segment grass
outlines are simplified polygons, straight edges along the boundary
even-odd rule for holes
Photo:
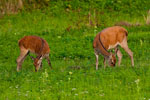
[[[98,32],[102,30],[106,26],[98,27],[91,27],[84,26],[82,22],[80,28],[73,24],[76,20],[76,15],[68,15],[66,14],[58,16],[53,16],[50,14],[43,13],[40,11],[34,11],[31,13],[26,12],[15,15],[10,16],[6,16],[0,20],[0,49],[1,47],[0,56],[0,100],[66,100],[90,100],[92,99],[97,100],[101,99],[108,100],[150,100],[150,84],[149,86],[150,78],[150,64],[148,63],[150,58],[150,50],[149,46],[150,42],[150,33],[149,26],[130,27],[128,28],[126,27],[129,32],[128,38],[128,42],[129,46],[134,53],[135,68],[132,68],[130,60],[128,56],[122,48],[123,57],[121,67],[109,68],[104,69],[102,62],[104,57],[100,56],[99,65],[99,69],[97,72],[95,69],[95,58],[92,46],[93,39]],[[51,49],[51,54],[50,56],[53,68],[51,71],[47,63],[44,59],[43,62],[43,69],[38,72],[34,72],[34,68],[32,60],[28,56],[22,65],[22,69],[20,72],[16,72],[16,59],[19,55],[19,50],[17,42],[21,37],[26,35],[37,35],[43,38],[48,42]],[[124,19],[124,17],[119,17],[112,21],[111,20],[110,16],[107,26],[112,26],[115,21]],[[134,17],[130,17],[130,18],[126,20],[135,20],[143,22],[144,19]],[[72,28],[69,32],[65,29],[71,24]],[[72,21],[70,20],[72,17]]]

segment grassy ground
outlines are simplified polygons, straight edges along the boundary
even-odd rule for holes
[[[58,16],[53,16],[49,14],[38,11],[34,11],[31,13],[25,12],[17,15],[7,16],[0,20],[0,75],[0,100],[92,100],[90,99],[99,100],[101,99],[106,100],[150,100],[150,66],[149,62],[150,56],[150,50],[149,46],[150,42],[150,31],[149,26],[143,26],[144,20],[141,16],[139,17],[134,16],[130,17],[127,15],[118,16],[116,19],[117,14],[112,19],[109,15],[105,16],[108,17],[108,22],[104,25],[97,27],[90,27],[84,26],[84,23],[81,23],[79,27],[75,25],[77,19],[76,14],[66,14]],[[126,27],[129,32],[128,38],[128,42],[129,46],[134,53],[135,68],[131,68],[131,63],[128,55],[121,49],[123,56],[121,67],[109,68],[104,69],[102,62],[104,57],[100,56],[99,65],[99,69],[97,72],[95,69],[95,58],[93,50],[92,45],[93,40],[96,34],[104,28],[104,27],[111,26],[116,22],[121,20],[126,20],[131,21],[134,23],[138,21],[142,23],[142,26],[136,27]],[[16,72],[16,60],[19,55],[18,40],[25,35],[35,35],[40,36],[48,42],[51,49],[51,54],[50,56],[53,68],[51,71],[47,63],[44,59],[43,62],[43,69],[38,72],[34,72],[34,68],[32,60],[28,56],[22,66],[22,70],[20,72]],[[65,30],[70,26],[72,27],[70,31]]]

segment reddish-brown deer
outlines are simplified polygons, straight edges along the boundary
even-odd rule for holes
[[[122,59],[122,54],[119,49],[118,47],[119,45],[127,52],[131,59],[132,66],[134,66],[133,53],[128,47],[127,40],[128,33],[127,30],[122,27],[118,26],[112,26],[114,27],[110,27],[103,30],[98,34],[96,36],[93,42],[93,46],[96,58],[96,71],[98,68],[98,55],[101,54],[104,56],[104,68],[106,67],[106,62],[105,60],[107,60],[109,65],[111,66],[115,66],[116,60],[116,58],[114,54],[108,52],[107,50],[111,49],[115,49],[115,54],[117,54],[118,58],[118,65],[119,67]]]
[[[52,68],[51,63],[49,57],[50,49],[48,43],[46,42],[47,41],[37,36],[26,36],[24,37],[18,41],[19,46],[20,50],[20,55],[17,59],[17,70],[18,72],[21,68],[23,62],[26,57],[30,52],[36,54],[36,58],[34,58],[30,56],[34,61],[35,71],[38,71],[41,66],[42,68],[42,59],[45,58],[46,58],[48,63],[51,68]]]

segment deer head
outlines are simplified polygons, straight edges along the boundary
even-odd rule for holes
[[[38,71],[41,66],[42,68],[42,56],[36,58],[34,58],[34,61],[35,71]]]
[[[108,64],[113,67],[115,66],[116,62],[116,58],[114,54],[110,53],[110,55],[108,59]]]

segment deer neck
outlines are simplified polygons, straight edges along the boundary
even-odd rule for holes
[[[104,46],[100,38],[100,34],[102,33],[99,33],[99,43],[98,41],[99,45],[98,44],[100,51],[100,52],[104,57],[108,59],[110,55],[110,54]]]
[[[41,46],[38,56],[35,58],[40,59],[42,56],[42,52],[44,48],[44,40],[41,38],[40,37],[42,45]]]

